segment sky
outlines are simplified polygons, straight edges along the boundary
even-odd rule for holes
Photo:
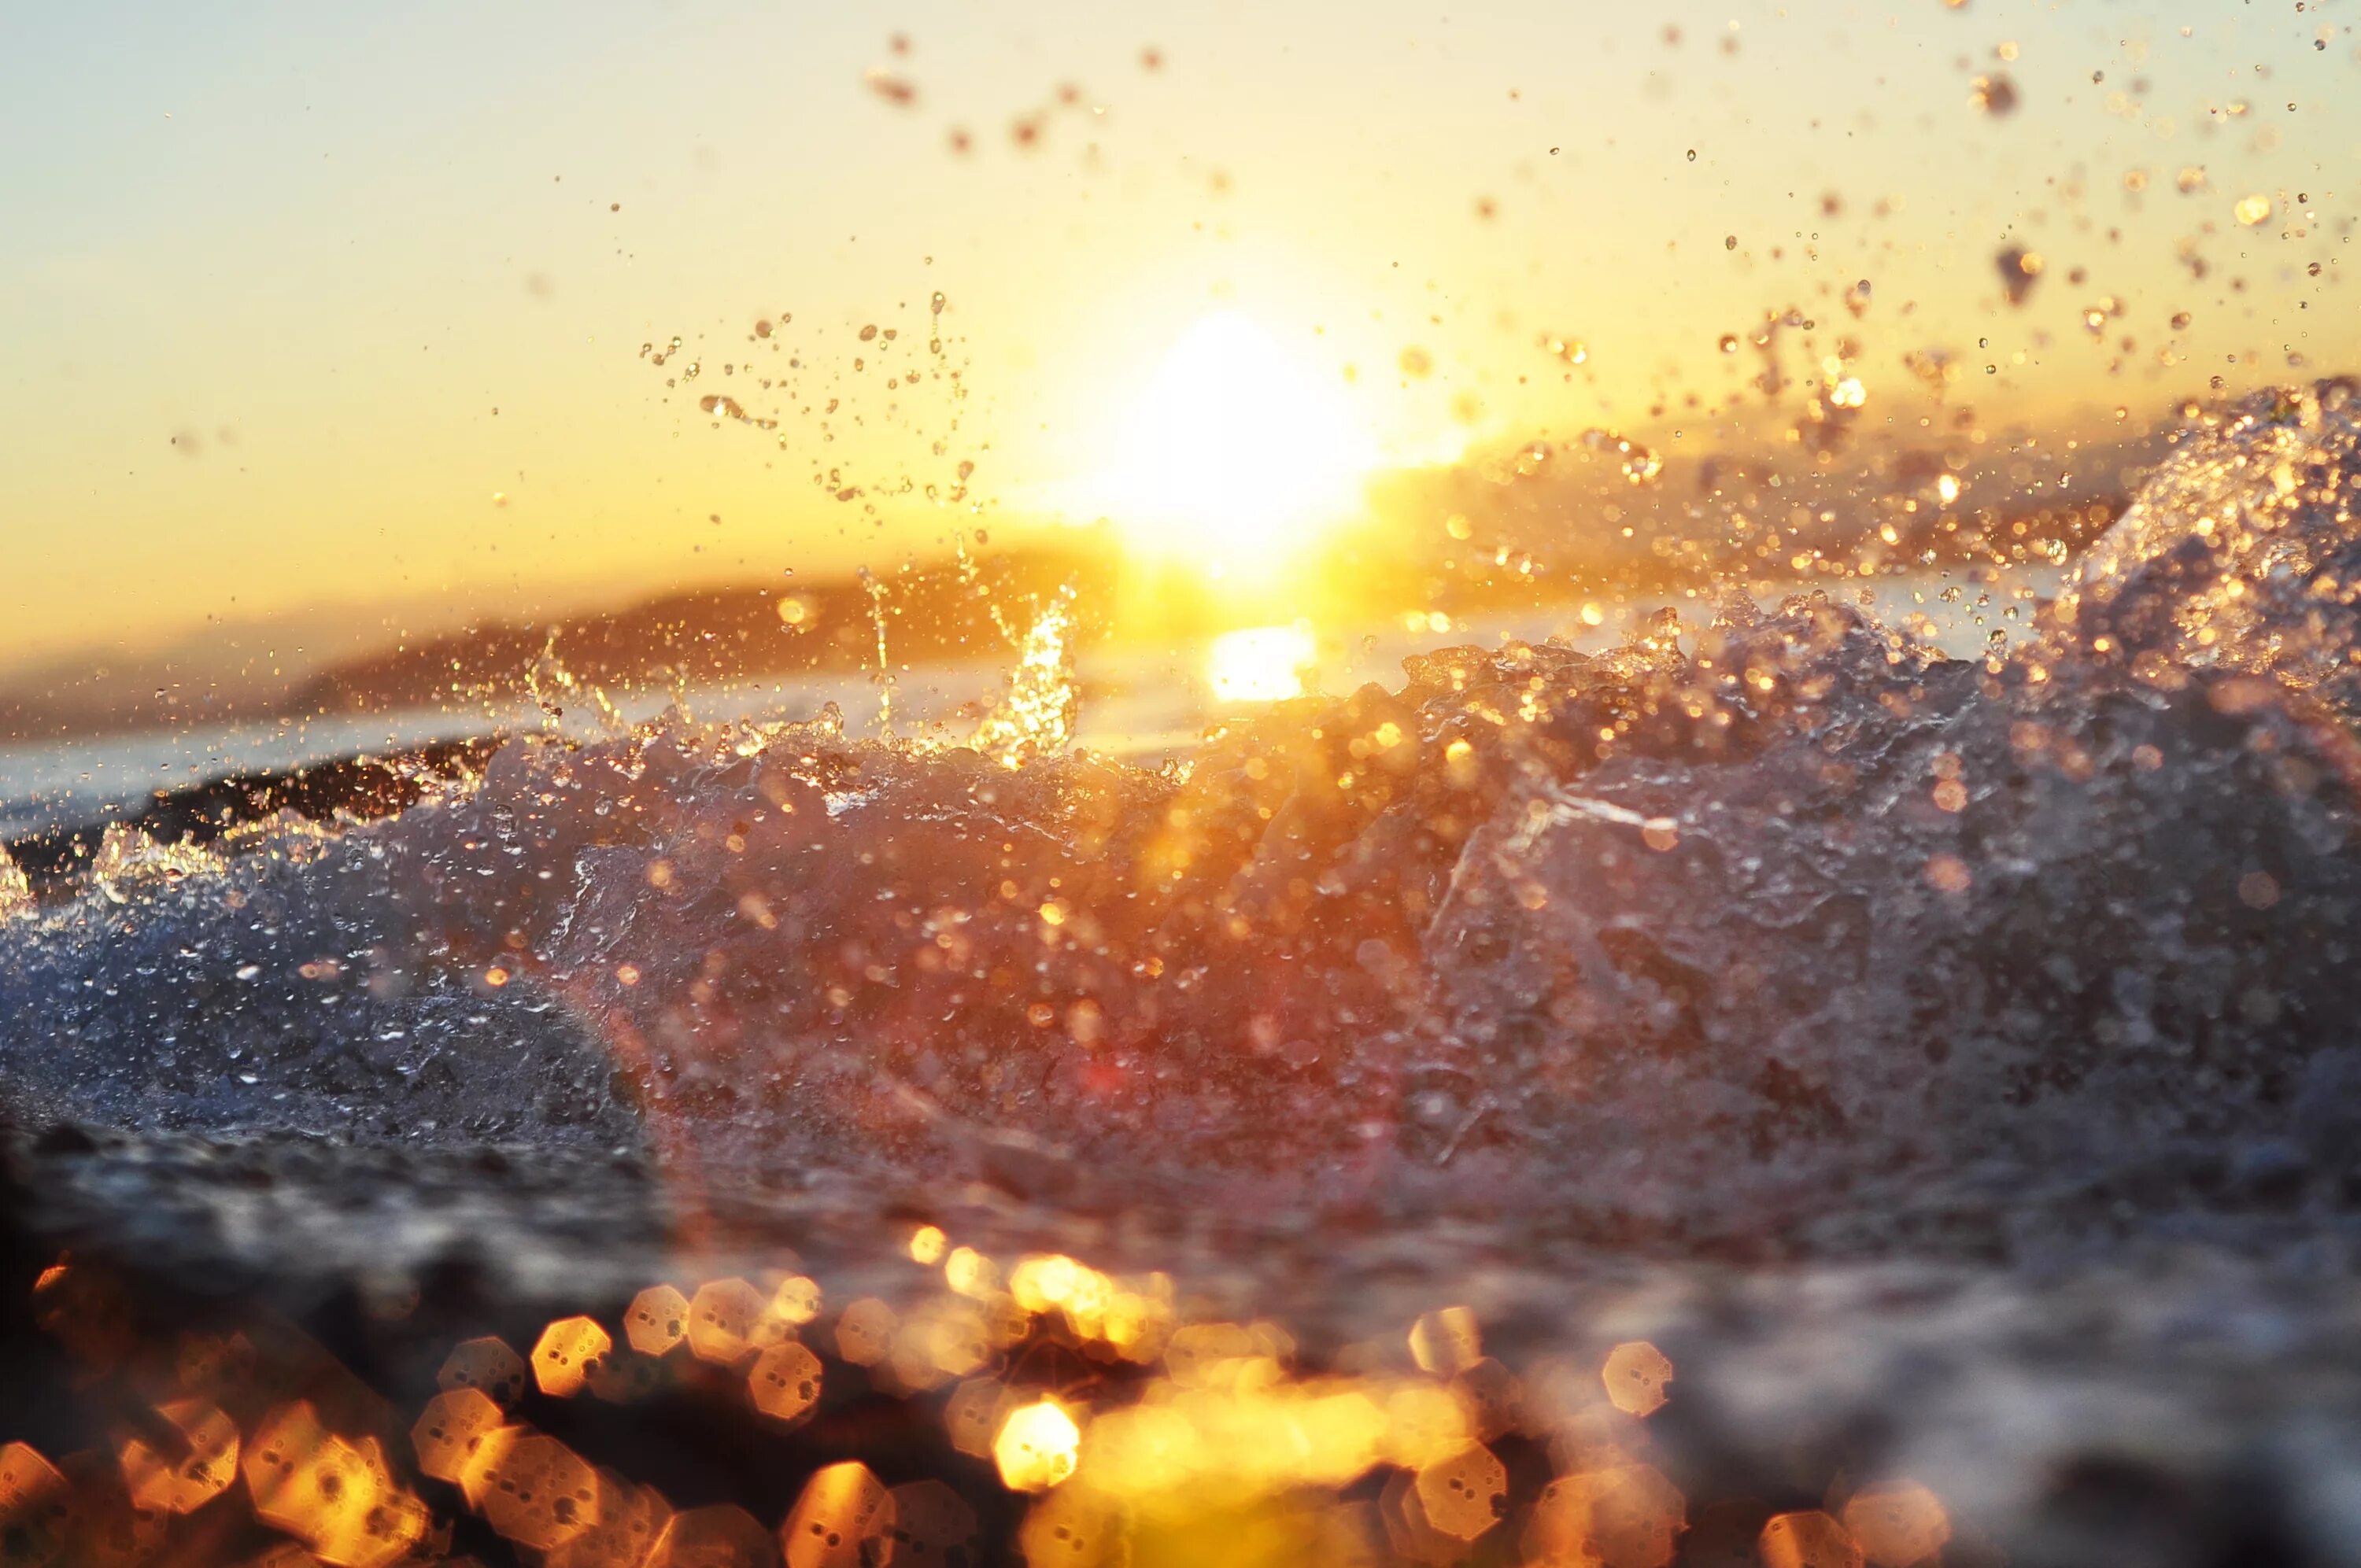
[[[1855,4],[1452,5],[1296,0],[1180,7],[946,1],[852,7],[697,0],[345,6],[96,2],[0,11],[0,668],[156,648],[271,617],[321,636],[646,594],[689,583],[832,574],[1143,499],[1101,482],[1175,352],[1210,317],[1246,320],[1319,394],[1369,461],[1414,466],[1535,434],[1709,423],[1760,362],[1719,346],[1790,306],[1853,335],[1871,413],[1914,407],[1905,355],[1945,352],[1982,409],[2020,419],[2154,411],[2213,389],[2352,368],[2356,328],[2342,288],[2361,164],[2360,45],[2349,0]],[[2024,306],[2003,303],[1993,257],[2013,244],[2044,258]],[[1976,78],[2004,79],[2010,113],[1972,101]],[[1843,292],[1865,280],[1867,307],[1844,322]]]

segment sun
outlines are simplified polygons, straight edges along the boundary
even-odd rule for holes
[[[1290,355],[1272,334],[1242,313],[1224,312],[1201,318],[1179,339],[1129,411],[1115,445],[1115,461],[1095,487],[1106,513],[1137,554],[1190,564],[1215,577],[1268,577],[1295,557],[1324,530],[1353,516],[1362,505],[1362,487],[1375,462],[1372,445],[1334,389]]]

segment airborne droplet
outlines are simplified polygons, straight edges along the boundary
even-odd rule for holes
[[[2018,105],[2018,93],[2011,78],[2006,73],[1995,72],[1990,75],[1976,77],[1971,86],[1970,103],[1972,107],[1993,117],[2004,117],[2013,113]]]
[[[2007,302],[2013,306],[2022,304],[2043,269],[2042,257],[2019,247],[2013,246],[2001,250],[1994,258]]]

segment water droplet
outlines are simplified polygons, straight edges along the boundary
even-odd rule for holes
[[[2006,73],[1995,72],[1990,75],[1976,77],[1971,86],[1970,102],[1972,107],[1993,117],[2004,117],[2013,113],[2018,105],[2018,93],[2011,78]]]
[[[2013,245],[1999,251],[1994,259],[2007,302],[2013,306],[2022,304],[2043,269],[2044,262],[2040,255]]]

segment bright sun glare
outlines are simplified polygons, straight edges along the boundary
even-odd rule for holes
[[[1208,652],[1208,679],[1216,701],[1251,703],[1282,701],[1303,694],[1304,673],[1316,659],[1316,643],[1309,627],[1300,621],[1294,625],[1246,628],[1227,632],[1214,639]]]
[[[1101,477],[1104,503],[1133,548],[1148,554],[1185,560],[1216,576],[1267,575],[1286,562],[1322,530],[1356,511],[1375,452],[1335,391],[1287,353],[1268,333],[1242,313],[1224,312],[1199,320],[1175,345],[1132,411],[1121,436],[1115,468]]]

